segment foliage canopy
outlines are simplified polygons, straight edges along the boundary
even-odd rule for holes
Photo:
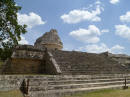
[[[17,42],[21,40],[21,34],[25,34],[26,32],[26,25],[22,25],[18,24],[17,14],[20,9],[21,11],[21,7],[16,5],[15,1],[13,0],[0,0],[0,58],[3,57],[3,56],[2,56],[4,52],[4,57],[6,56],[6,57],[10,56],[11,50],[14,47],[19,43]]]

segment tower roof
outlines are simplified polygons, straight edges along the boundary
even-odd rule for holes
[[[58,34],[57,30],[53,29],[51,29],[50,32],[45,32],[47,33],[43,34],[44,35],[40,37],[36,40],[35,45],[42,45],[53,44],[58,45],[62,47],[63,45],[59,36],[58,35]]]

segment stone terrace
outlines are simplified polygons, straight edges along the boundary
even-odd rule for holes
[[[109,57],[108,57],[103,54],[98,54],[82,52],[74,51],[66,51],[54,50],[56,51],[51,51],[52,54],[54,59],[55,59],[61,70],[63,74],[116,74],[127,73],[125,72],[129,73],[130,71],[124,66],[123,66],[116,61],[115,61]]]
[[[96,90],[100,89],[117,88],[122,88],[123,85],[124,87],[124,80],[126,76],[127,78],[127,85],[130,86],[130,75],[120,75],[114,74],[112,75],[18,75],[20,76],[14,75],[1,75],[0,78],[0,91],[6,91],[15,90],[20,88],[22,83],[24,79],[29,79],[29,96],[32,97],[64,97],[64,95],[71,95],[78,92],[87,92]]]

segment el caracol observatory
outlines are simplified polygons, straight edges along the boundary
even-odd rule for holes
[[[50,32],[47,32],[42,36],[37,39],[34,45],[34,46],[38,47],[42,47],[40,48],[45,47],[48,49],[54,49],[61,50],[63,47],[63,45],[59,36],[58,37],[58,33],[57,30],[53,29],[51,29]]]
[[[66,51],[62,50],[63,46],[63,43],[62,43],[57,31],[54,29],[52,29],[48,32],[47,32],[37,39],[34,45],[19,45],[15,48],[13,53],[10,59],[8,59],[3,67],[2,73],[5,74],[50,74],[55,75],[53,74],[72,75],[82,75],[103,74],[123,74],[130,73],[130,57],[125,55],[113,54],[112,54],[108,52],[98,54],[94,53],[83,52],[77,51]]]

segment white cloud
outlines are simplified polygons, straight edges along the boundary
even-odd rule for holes
[[[124,47],[119,45],[116,45],[112,47],[112,49],[111,47],[109,51],[113,53],[122,53],[122,50],[126,49]]]
[[[116,29],[115,33],[120,36],[124,38],[126,38],[130,40],[130,27],[129,27],[126,25],[115,25],[115,29]]]
[[[21,40],[17,42],[20,44],[29,44],[27,40],[26,41],[25,37],[21,36]],[[6,39],[2,42],[7,43],[9,40],[10,42],[10,39]]]
[[[106,45],[106,44],[102,43],[98,45],[96,44],[86,45],[85,47],[81,47],[77,50],[84,51],[86,51],[92,53],[100,53],[108,51],[108,52],[115,53],[117,54],[122,53],[122,52],[125,48],[119,45],[116,45],[110,48]]]
[[[29,44],[27,40],[26,41],[25,37],[21,36],[21,40],[17,43],[22,44]]]
[[[90,25],[89,24],[88,29],[86,29],[80,28],[79,30],[75,30],[69,33],[70,35],[76,39],[82,41],[80,42],[91,43],[96,43],[100,41],[100,38],[99,37],[101,34],[102,33],[99,28],[94,25]],[[106,32],[104,29],[103,32]]]
[[[44,22],[41,17],[37,14],[33,12],[30,12],[29,15],[25,14],[18,13],[17,16],[18,14],[18,20],[19,24],[23,25],[24,24],[25,24],[29,27],[27,28],[31,28],[37,25],[40,25],[45,24],[45,20]]]
[[[98,1],[94,4],[96,4],[94,7],[96,6],[96,8],[97,9],[93,10],[90,11],[84,8],[85,9],[75,9],[71,11],[67,14],[63,14],[61,17],[61,18],[65,23],[72,24],[78,23],[82,21],[89,21],[96,22],[101,21],[101,18],[98,16],[102,13],[100,12],[104,9],[101,7],[101,3],[102,2]],[[93,8],[93,5],[92,6]]]
[[[110,3],[112,4],[116,4],[120,1],[118,0],[110,0]]]
[[[97,44],[93,44],[91,45],[87,45],[85,48],[87,52],[95,53],[99,53],[103,52],[108,51],[108,47],[104,44],[96,45]]]
[[[120,15],[120,20],[123,22],[130,22],[130,11],[126,12],[126,14],[121,16]]]
[[[103,33],[108,32],[109,32],[109,29],[104,29],[100,31]]]
[[[98,5],[99,4],[100,5],[101,4],[100,0],[98,0],[94,3]]]

